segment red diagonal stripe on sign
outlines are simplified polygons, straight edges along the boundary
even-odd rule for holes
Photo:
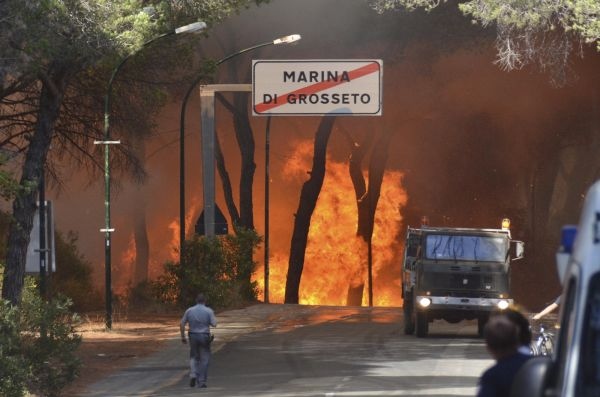
[[[288,103],[287,97],[292,94],[313,94],[333,87],[341,84],[348,83],[347,81],[323,81],[309,86],[298,89],[282,95],[278,95],[278,99],[277,103],[271,103],[265,104],[264,102],[255,106],[256,113],[261,113],[267,111],[276,107],[284,105]],[[379,69],[379,63],[373,62],[348,72],[349,80],[351,81],[371,73],[377,72]]]

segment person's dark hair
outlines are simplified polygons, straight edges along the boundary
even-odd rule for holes
[[[508,308],[503,312],[509,319],[517,325],[518,329],[518,334],[519,344],[524,345],[529,345],[532,340],[532,335],[529,322],[527,318],[522,313],[520,310],[513,308]]]
[[[200,304],[204,304],[206,301],[205,297],[203,293],[199,293],[196,297],[196,302]]]
[[[518,328],[516,324],[508,318],[507,314],[500,314],[491,316],[484,328],[484,337],[487,345],[490,350],[500,354],[507,354],[516,350],[519,342],[518,335]]]

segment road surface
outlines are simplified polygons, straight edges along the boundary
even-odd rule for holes
[[[430,335],[426,338],[403,335],[401,308],[362,308],[286,305],[256,305],[246,309],[228,312],[219,315],[220,324],[216,331],[207,389],[189,388],[187,369],[188,346],[182,345],[174,329],[174,339],[162,350],[133,367],[119,372],[89,387],[86,396],[222,396],[302,397],[307,396],[473,396],[476,392],[477,380],[483,370],[492,364],[482,339],[477,337],[476,322],[453,324],[437,321],[430,325]]]

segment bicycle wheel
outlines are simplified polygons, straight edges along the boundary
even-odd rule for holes
[[[545,335],[543,346],[544,351],[543,354],[547,356],[552,355],[554,347],[554,343],[553,338],[551,335]]]
[[[535,356],[539,356],[540,354],[540,349],[538,345],[537,341],[532,341],[529,346],[531,354]]]

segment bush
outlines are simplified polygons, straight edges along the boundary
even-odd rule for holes
[[[195,301],[195,296],[200,292],[204,293],[209,304],[215,308],[225,308],[239,306],[242,302],[255,301],[257,297],[257,288],[256,283],[251,281],[251,277],[256,268],[256,263],[253,259],[253,254],[261,239],[253,230],[240,229],[235,235],[210,238],[199,236],[185,242],[185,255],[182,259],[182,264],[175,262],[170,262],[165,265],[165,274],[152,284],[158,298],[165,302],[173,302],[184,307]]]
[[[162,300],[157,300],[156,287],[151,281],[144,281],[128,288],[125,297],[124,295],[125,301],[126,309],[138,313],[170,313],[177,308],[175,303],[176,299],[171,298]]]
[[[27,361],[22,352],[22,345],[19,321],[19,312],[17,307],[13,306],[6,300],[0,300],[0,395],[8,397],[17,396],[22,396],[24,393],[26,380],[30,378],[31,368],[27,365]]]
[[[25,391],[51,397],[59,396],[62,389],[78,375],[80,363],[75,354],[81,340],[74,330],[79,317],[70,312],[71,301],[65,298],[44,302],[33,289],[24,290],[22,304],[17,308],[4,300],[0,300],[0,395],[8,397],[19,397],[25,395]]]

